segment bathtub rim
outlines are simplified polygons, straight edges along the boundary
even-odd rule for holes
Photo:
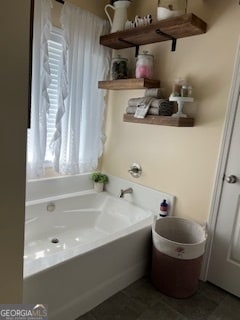
[[[82,196],[86,195],[97,194],[93,189],[89,189],[87,190],[81,191],[69,193],[62,194],[58,195],[54,195],[49,197],[41,198],[32,200],[28,200],[25,202],[25,206],[27,207],[33,205],[37,205],[39,204],[53,202],[58,200],[67,199],[74,197]],[[109,192],[105,191],[102,192],[109,194],[110,195],[111,195]]]

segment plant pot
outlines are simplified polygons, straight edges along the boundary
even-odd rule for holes
[[[94,190],[99,193],[100,192],[104,191],[103,190],[104,184],[102,183],[94,182]]]

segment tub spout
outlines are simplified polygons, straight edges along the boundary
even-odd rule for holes
[[[124,194],[129,193],[133,193],[133,189],[131,188],[130,188],[123,190],[122,188],[120,191],[120,196],[118,197],[123,198],[124,196]]]

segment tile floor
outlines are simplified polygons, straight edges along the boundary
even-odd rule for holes
[[[154,288],[149,279],[146,277],[137,281],[125,289],[116,294],[86,314],[76,320],[240,320],[240,299],[233,296],[209,283],[200,282],[199,289],[195,295],[187,299],[177,299],[165,296]]]

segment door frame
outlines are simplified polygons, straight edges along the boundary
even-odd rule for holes
[[[222,135],[221,143],[221,147],[218,159],[215,181],[214,185],[209,217],[207,222],[208,230],[208,237],[205,254],[203,260],[201,275],[201,279],[206,282],[208,277],[208,272],[215,231],[219,209],[222,193],[223,183],[225,171],[228,159],[231,140],[234,127],[234,122],[236,114],[239,96],[240,94],[240,40],[239,38],[237,48],[230,91],[227,106],[227,110],[225,119],[224,128]]]

